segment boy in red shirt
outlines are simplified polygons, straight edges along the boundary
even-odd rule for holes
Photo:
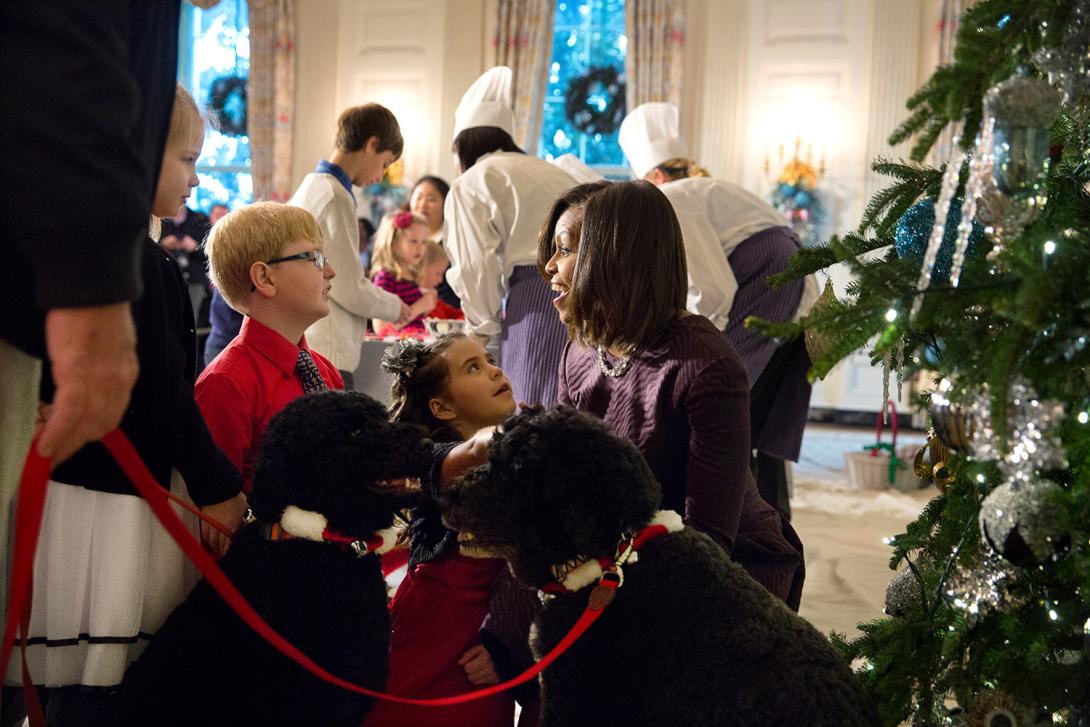
[[[205,244],[212,280],[229,305],[245,315],[240,333],[201,374],[195,386],[196,399],[216,443],[242,474],[245,492],[250,492],[254,456],[269,419],[297,396],[326,389],[344,389],[342,377],[328,360],[308,347],[304,335],[306,328],[329,313],[329,294],[335,271],[323,254],[323,236],[313,216],[302,208],[271,202],[259,202],[225,215],[212,229]]]

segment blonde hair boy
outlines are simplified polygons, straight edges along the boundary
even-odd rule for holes
[[[213,227],[205,243],[205,252],[208,259],[211,278],[225,300],[236,310],[246,314],[247,300],[254,289],[251,273],[253,265],[275,259],[288,243],[302,240],[313,243],[320,248],[324,245],[323,236],[314,217],[306,210],[298,207],[272,202],[258,202],[225,215]]]
[[[195,385],[196,399],[216,443],[242,474],[245,489],[249,491],[255,453],[263,432],[272,416],[298,396],[326,389],[344,389],[344,379],[326,358],[309,348],[304,333],[308,327],[329,314],[329,296],[335,271],[323,253],[324,238],[316,221],[306,209],[273,202],[259,202],[227,214],[214,225],[205,244],[212,280],[230,306],[246,315],[239,333],[205,369]]]

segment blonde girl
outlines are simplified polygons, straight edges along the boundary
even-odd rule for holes
[[[428,227],[426,218],[407,211],[398,211],[384,216],[375,235],[370,275],[373,285],[395,294],[410,308],[410,321],[400,331],[421,335],[424,331],[423,319],[435,305],[438,295],[433,287],[422,288],[416,281],[426,250]],[[376,319],[372,322],[377,335],[386,335],[397,332],[397,327],[391,322]]]

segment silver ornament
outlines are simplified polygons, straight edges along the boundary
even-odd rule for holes
[[[1066,467],[1064,452],[1061,441],[1055,432],[1064,415],[1064,405],[1058,401],[1040,399],[1032,386],[1022,376],[1016,376],[1010,383],[1007,427],[1010,433],[1010,447],[1005,459],[1006,468],[999,467],[1015,480],[1029,481],[1034,470],[1061,469]]]
[[[1062,443],[1054,432],[1064,415],[1063,404],[1054,400],[1041,400],[1031,384],[1018,374],[1009,383],[1006,416],[1008,435],[1006,442],[998,442],[992,425],[991,398],[986,385],[973,397],[968,406],[974,425],[971,435],[971,452],[976,459],[983,461],[998,461],[999,468],[1011,481],[1022,482],[1033,480],[1038,470],[1061,469],[1067,466]]]
[[[1050,164],[1049,147],[1049,129],[1059,113],[1059,96],[1045,80],[1020,75],[1016,75],[998,84],[988,91],[984,99],[985,127],[991,127],[990,149],[991,159],[990,171],[996,187],[1000,192],[1030,204],[1043,205],[1046,194],[1045,185]]]
[[[1065,553],[1070,545],[1070,535],[1064,531],[1064,511],[1062,505],[1055,503],[1055,495],[1063,490],[1055,483],[1039,479],[1026,482],[1010,482],[996,487],[983,501],[979,516],[979,523],[983,538],[993,549],[1007,560],[1022,567],[1029,567],[1057,559]]]
[[[910,604],[920,602],[921,596],[921,586],[919,580],[907,565],[896,572],[887,587],[884,606],[884,613],[891,616],[902,616]]]
[[[945,596],[952,605],[965,613],[967,623],[971,628],[981,618],[994,611],[1005,611],[1022,604],[1025,598],[1013,590],[1018,578],[1013,566],[985,548],[984,552],[967,564],[958,564],[950,573],[945,582]]]

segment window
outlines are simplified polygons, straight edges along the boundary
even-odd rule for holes
[[[538,147],[541,158],[552,159],[570,152],[589,165],[611,175],[625,166],[624,156],[617,142],[617,128],[625,112],[623,80],[627,41],[625,34],[624,0],[558,0],[556,6],[553,47],[543,114],[542,135]],[[608,128],[603,133],[596,121]]]
[[[202,155],[196,164],[200,183],[189,206],[207,212],[213,204],[222,203],[233,209],[252,201],[252,176],[250,170],[250,141],[246,127],[247,109],[246,85],[249,71],[250,51],[248,6],[245,0],[224,0],[211,9],[203,10],[186,3],[183,7],[180,44],[179,80],[191,93],[213,122],[207,130]]]

